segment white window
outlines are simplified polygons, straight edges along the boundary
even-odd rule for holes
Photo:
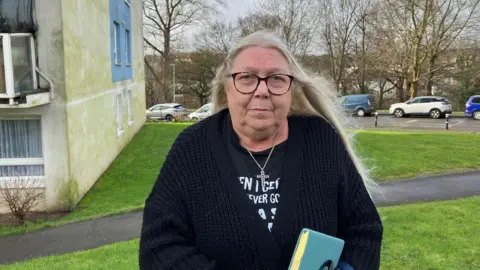
[[[120,94],[119,93],[116,97],[116,112],[117,130],[117,136],[118,136],[122,135],[124,131],[123,126],[123,112],[122,99],[122,95]]]
[[[33,36],[30,34],[17,33],[15,34],[0,34],[0,98],[7,98],[12,99],[18,97],[24,92],[34,90],[38,88],[38,85],[36,73],[36,67],[35,44]]]
[[[19,179],[24,180],[37,180],[41,181],[43,185],[44,173],[44,165],[42,141],[41,127],[41,123],[40,119],[0,119],[0,184],[6,181]]]
[[[116,65],[121,65],[119,48],[120,42],[119,43],[120,38],[120,27],[118,23],[117,22],[113,22],[113,33],[114,51],[114,60]]]
[[[125,30],[125,59],[127,66],[131,64],[131,58],[130,53],[131,49],[130,40],[130,32],[129,30]]]
[[[133,124],[133,120],[132,103],[132,90],[128,90],[127,93],[127,100],[128,118],[128,124],[131,125]]]

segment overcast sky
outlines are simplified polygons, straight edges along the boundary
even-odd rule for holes
[[[240,17],[248,13],[248,12],[253,6],[253,4],[255,0],[227,0],[228,9],[225,11],[224,18],[229,21],[234,21]]]

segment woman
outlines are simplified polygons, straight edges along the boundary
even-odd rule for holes
[[[227,57],[224,64],[218,69],[213,89],[213,104],[216,114],[185,129],[176,139],[164,163],[152,192],[146,201],[140,245],[140,269],[287,269],[301,229],[307,228],[344,239],[345,243],[341,259],[343,269],[378,269],[383,229],[380,218],[367,190],[371,185],[340,123],[340,114],[336,108],[333,96],[324,83],[315,81],[306,74],[279,38],[268,32],[256,32],[242,39]]]

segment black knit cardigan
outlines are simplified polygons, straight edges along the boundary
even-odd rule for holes
[[[342,142],[340,137],[329,123],[319,117],[307,116],[290,116],[285,166],[283,170],[281,196],[271,234],[267,229],[245,192],[238,183],[235,166],[228,154],[226,143],[222,135],[225,116],[229,117],[228,110],[223,110],[206,119],[186,128],[176,139],[161,169],[154,187],[146,201],[140,243],[139,264],[141,269],[287,269],[300,232],[304,227],[344,239],[345,245],[341,259],[357,270],[368,269],[379,269],[381,244],[383,229],[378,212]]]

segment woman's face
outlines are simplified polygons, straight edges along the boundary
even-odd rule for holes
[[[238,126],[249,129],[253,131],[264,131],[274,128],[278,128],[282,123],[286,121],[292,102],[291,79],[287,75],[291,75],[287,60],[283,56],[277,49],[258,47],[249,47],[238,54],[233,63],[231,74],[238,73],[234,80],[231,76],[227,83],[226,91],[229,110],[232,118],[232,122]],[[267,81],[262,81],[258,84],[256,76],[263,78],[271,75],[275,75],[268,78],[268,89],[267,87]],[[269,89],[278,95],[272,94]]]

